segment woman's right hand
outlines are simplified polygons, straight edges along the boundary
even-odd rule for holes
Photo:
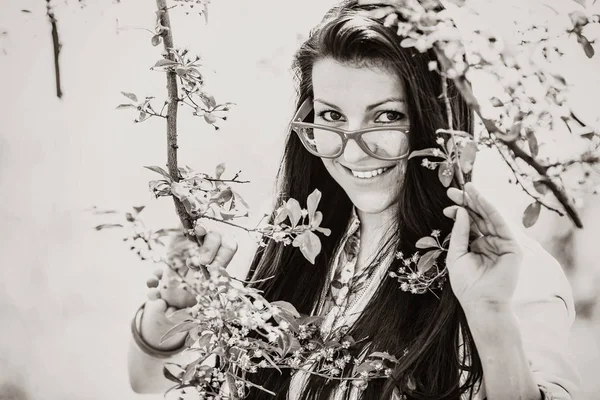
[[[152,347],[162,350],[170,350],[181,347],[186,337],[185,332],[161,343],[163,335],[182,320],[176,316],[181,314],[176,312],[183,309],[194,306],[196,302],[195,293],[193,289],[198,280],[203,279],[201,272],[195,272],[186,267],[185,260],[180,259],[190,254],[185,247],[198,246],[185,238],[170,248],[168,259],[176,271],[167,266],[163,269],[156,270],[154,275],[146,281],[149,288],[148,297],[142,316],[140,329],[143,339]],[[232,237],[212,231],[202,236],[203,244],[196,252],[200,264],[226,268],[237,251],[237,242]],[[173,261],[179,256],[179,264]],[[185,278],[185,282],[182,282],[181,276]]]

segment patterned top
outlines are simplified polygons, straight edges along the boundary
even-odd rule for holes
[[[537,243],[516,227],[515,231],[524,249],[523,266],[513,301],[516,316],[519,323],[524,348],[543,399],[552,400],[572,400],[581,380],[566,351],[568,347],[568,335],[575,316],[571,289],[560,265]],[[313,315],[321,315],[325,316],[320,333],[325,337],[340,326],[352,326],[387,274],[387,266],[391,260],[378,261],[370,264],[375,267],[370,269],[356,263],[360,244],[360,222],[354,209],[349,224],[331,264],[331,274],[321,296],[321,301],[313,311]],[[299,400],[301,388],[308,377],[308,373],[300,371],[293,375],[287,396],[289,400]],[[485,382],[481,382],[477,392],[471,400],[486,400]],[[344,391],[338,390],[331,400],[343,399]],[[358,393],[353,391],[350,395],[352,399],[358,399]],[[540,285],[540,277],[544,281]],[[398,395],[393,400],[399,399]]]

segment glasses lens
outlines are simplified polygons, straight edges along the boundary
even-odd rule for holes
[[[325,129],[302,127],[297,129],[304,140],[305,145],[314,152],[325,157],[337,154],[341,149],[343,142],[339,134],[335,132]]]
[[[409,146],[409,142],[408,137],[404,129],[397,129],[399,130],[379,131],[367,132],[361,136],[363,141],[372,153],[383,158],[395,158],[403,156],[408,152]]]

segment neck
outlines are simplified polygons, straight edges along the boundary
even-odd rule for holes
[[[368,213],[356,208],[357,214],[360,221],[360,232],[362,238],[368,238],[371,240],[380,241],[395,221],[394,207],[390,207],[379,213]]]

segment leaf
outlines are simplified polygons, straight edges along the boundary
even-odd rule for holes
[[[438,177],[440,181],[443,185],[445,187],[449,187],[451,183],[454,176],[454,171],[453,164],[449,162],[445,162],[441,164],[438,170]]]
[[[205,23],[208,24],[208,2],[205,2],[203,6],[203,10],[202,14],[203,14],[205,19]]]
[[[226,166],[226,164],[225,163],[221,163],[219,164],[218,164],[215,171],[215,175],[216,179],[220,179],[221,175],[224,173]]]
[[[284,221],[288,216],[288,210],[284,207],[282,207],[278,209],[277,214],[274,220],[274,224],[277,225],[278,225]]]
[[[216,106],[216,102],[214,96],[211,95],[207,93],[202,93],[200,96],[203,102],[206,106],[207,108],[212,109]]]
[[[533,131],[527,131],[527,138],[528,144],[530,151],[531,156],[534,158],[538,157],[539,151],[539,147],[537,139]]]
[[[539,193],[543,195],[547,193],[548,191],[548,186],[542,181],[535,181],[533,184],[536,191]]]
[[[288,215],[290,218],[290,220],[292,228],[296,227],[296,226],[301,218],[302,214],[301,208],[299,203],[296,199],[292,198],[289,198],[286,204],[286,208],[288,211]]]
[[[277,307],[286,312],[292,315],[297,318],[300,318],[300,315],[296,309],[291,303],[283,301],[275,301],[270,303],[271,305],[272,306]]]
[[[292,243],[294,247],[298,247],[306,259],[310,261],[313,265],[314,264],[316,256],[320,253],[321,249],[321,244],[320,240],[317,235],[310,231],[306,231],[296,237]]]
[[[443,158],[447,157],[445,155],[440,149],[436,148],[429,148],[425,149],[413,151],[409,156],[408,159],[411,159],[415,157],[431,156],[434,157]]]
[[[393,356],[386,352],[374,352],[370,354],[369,353],[368,357],[374,357],[379,358],[386,359],[395,363],[399,361],[396,357]]]
[[[137,103],[138,101],[138,99],[136,95],[132,93],[128,92],[122,92],[124,91],[120,92],[126,97],[131,100]]]
[[[524,226],[528,228],[534,225],[537,221],[539,217],[541,209],[541,202],[535,201],[526,208],[524,212],[522,221]]]
[[[121,224],[100,224],[102,225],[97,225],[95,228],[95,230],[99,231],[104,229],[111,228],[123,227],[123,225]]]
[[[196,371],[196,367],[202,360],[202,358],[199,358],[186,366],[185,372],[181,378],[181,382],[184,383],[190,380],[193,376]]]
[[[235,376],[229,372],[228,372],[226,376],[226,380],[229,387],[229,392],[230,397],[232,400],[239,399],[238,394],[237,387],[235,383]]]
[[[417,269],[423,274],[427,272],[434,264],[435,260],[439,257],[443,250],[433,250],[426,253],[422,256],[420,258],[417,265]]]
[[[299,319],[298,320],[297,322],[302,325],[320,325],[325,317],[319,316],[304,316]]]
[[[594,48],[586,37],[580,34],[577,35],[577,40],[582,46],[586,55],[588,58],[592,58],[594,56],[595,52]]]
[[[183,369],[177,365],[172,363],[168,363],[163,366],[163,376],[167,379],[174,382],[178,383],[182,383],[179,377],[184,373]]]
[[[172,180],[168,172],[161,167],[157,166],[145,166],[143,167],[152,171],[160,174],[166,178],[170,183]]]
[[[319,203],[322,195],[321,192],[317,189],[316,189],[308,196],[307,201],[307,208],[308,212],[309,220],[312,221],[314,217]],[[317,227],[320,224],[316,224]]]
[[[120,109],[133,108],[138,108],[134,105],[132,104],[121,104],[117,106],[116,109]]]
[[[421,249],[425,249],[435,247],[439,247],[437,242],[434,237],[428,236],[427,237],[423,237],[416,242],[415,247]]]
[[[162,343],[177,335],[178,334],[182,333],[187,332],[192,329],[198,325],[198,322],[192,321],[185,321],[179,324],[178,324],[173,327],[163,335],[161,339],[161,343]]]
[[[276,364],[268,353],[264,352],[263,353],[263,358],[268,362],[281,374],[282,372],[278,366]],[[283,354],[285,354],[285,351],[283,351]]]
[[[459,158],[461,169],[463,173],[467,173],[471,172],[475,161],[478,149],[477,144],[473,141],[467,141],[464,145],[460,152]]]
[[[160,35],[154,35],[151,40],[151,42],[152,46],[156,47],[157,46],[161,43],[162,39]]]
[[[163,59],[165,58],[158,60],[153,67],[153,68],[162,67],[167,67],[171,66],[178,65],[178,63],[174,61],[167,59]]]

